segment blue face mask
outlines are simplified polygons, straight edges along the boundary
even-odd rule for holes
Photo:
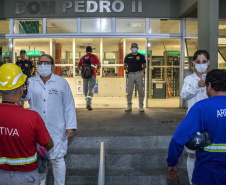
[[[132,53],[136,53],[137,52],[137,48],[131,48],[132,52]]]
[[[200,73],[203,73],[207,70],[208,66],[207,64],[195,64],[195,65],[196,70]]]
[[[45,77],[49,76],[52,72],[51,69],[52,65],[38,65],[38,72],[40,76]]]

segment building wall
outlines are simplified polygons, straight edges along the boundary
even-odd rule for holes
[[[124,17],[163,18],[175,18],[179,17],[179,0],[144,0],[134,1],[134,6],[133,1],[129,0],[108,0],[110,6],[109,8],[107,13],[105,8],[101,13],[101,6],[99,0],[92,1],[98,6],[96,12],[87,12],[87,1],[83,1],[79,4],[80,8],[77,9],[76,3],[77,1],[51,0],[23,0],[19,1],[11,0],[1,0],[0,5],[0,18],[37,18],[52,17],[54,18],[71,17]],[[141,2],[142,8],[138,8],[139,1]],[[120,10],[120,6],[123,4],[124,8]],[[113,4],[117,2],[121,2],[117,4]],[[67,5],[66,2],[70,2]],[[133,11],[133,6],[134,7],[134,12]]]

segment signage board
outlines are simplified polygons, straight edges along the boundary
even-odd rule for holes
[[[26,51],[26,55],[30,56],[33,55],[39,55],[37,56],[41,55],[41,51]]]
[[[167,0],[163,0],[159,1],[155,0],[91,0],[87,1],[83,0],[0,0],[3,2],[0,7],[3,13],[3,17],[10,18],[47,18],[63,18],[98,17],[96,18],[104,17],[102,18],[111,17],[122,17],[129,18],[127,17],[148,18],[174,18],[179,17],[179,4],[177,1]],[[7,9],[9,11],[3,11]]]
[[[180,55],[180,51],[168,50],[167,53],[167,55]]]
[[[83,94],[83,80],[81,79],[77,79],[77,83],[76,94]]]
[[[2,53],[3,57],[11,57],[12,55],[12,51],[3,51]]]
[[[145,55],[146,54],[146,50],[138,50],[138,53]],[[148,54],[151,54],[152,52],[152,50],[148,50]]]

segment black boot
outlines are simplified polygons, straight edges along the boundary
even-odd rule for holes
[[[89,104],[88,106],[87,104],[86,109],[91,110],[93,110],[91,106]]]

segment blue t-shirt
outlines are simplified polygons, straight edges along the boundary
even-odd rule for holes
[[[184,145],[198,132],[203,131],[207,131],[210,135],[212,145],[204,148],[206,149],[202,152],[196,152],[196,157],[195,168],[193,173],[192,182],[199,185],[226,185],[226,96],[214,96],[214,97],[199,101],[192,107],[184,119],[177,128],[173,136],[169,146],[168,157],[167,162],[169,167],[176,166],[178,159],[183,151]]]

